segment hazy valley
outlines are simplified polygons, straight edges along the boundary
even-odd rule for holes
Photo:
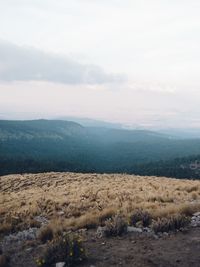
[[[2,121],[0,123],[0,174],[32,172],[61,171],[112,173],[122,173],[163,176],[182,178],[199,178],[199,168],[194,169],[190,168],[190,164],[200,160],[200,139],[196,138],[185,139],[168,134],[145,130],[130,130],[118,128],[106,127],[87,127],[71,121],[47,120],[19,121]]]

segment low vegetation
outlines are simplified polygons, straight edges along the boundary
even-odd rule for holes
[[[55,263],[60,262],[65,262],[66,266],[78,266],[76,265],[86,259],[86,255],[85,250],[82,244],[82,241],[77,237],[68,235],[64,235],[53,239],[52,241],[48,243],[46,248],[42,256],[38,259],[36,259],[36,262],[38,266],[42,266],[46,267],[55,266]]]
[[[174,215],[168,218],[164,218],[158,219],[159,220],[153,222],[152,227],[155,233],[160,233],[172,231],[178,230],[182,228],[187,226],[188,225],[190,221],[189,218],[183,215],[181,215],[177,214],[179,215]]]
[[[105,223],[104,230],[105,228],[105,234],[107,237],[112,236],[119,236],[125,233],[126,233],[127,229],[127,224],[126,219],[119,215],[116,215],[106,220]]]
[[[137,224],[139,224],[143,227],[147,227],[151,224],[152,218],[149,212],[141,210],[136,210],[131,216],[129,222],[130,225],[137,226]]]

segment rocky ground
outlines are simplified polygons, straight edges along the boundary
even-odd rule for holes
[[[195,267],[200,267],[200,212],[194,214],[188,227],[172,233],[158,233],[156,234],[147,228],[143,228],[128,227],[128,232],[122,236],[114,237],[104,237],[103,235],[99,235],[99,230],[84,230],[79,231],[84,236],[84,243],[87,253],[88,260],[82,263],[81,266],[84,267],[128,266],[143,267],[173,267],[177,266],[188,267],[192,266]],[[3,252],[10,255],[10,267],[36,267],[36,260],[44,249],[46,246],[36,242],[39,229],[35,228],[30,228],[30,229],[6,236],[0,242]],[[45,221],[44,218],[39,218],[37,219]]]

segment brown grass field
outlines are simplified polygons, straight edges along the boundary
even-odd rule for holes
[[[34,217],[38,215],[45,216],[55,228],[76,228],[93,227],[97,225],[104,219],[120,212],[128,218],[134,210],[139,208],[150,212],[153,217],[163,217],[174,214],[183,214],[190,215],[194,212],[200,209],[200,181],[182,180],[160,177],[149,177],[121,174],[91,174],[69,173],[51,173],[31,174],[0,176],[0,233],[4,233],[8,232],[15,227],[26,227],[34,224]]]

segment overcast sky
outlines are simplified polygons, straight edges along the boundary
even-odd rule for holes
[[[72,0],[0,0],[0,117],[20,118],[71,116],[88,117],[147,127],[200,127],[200,0]]]

